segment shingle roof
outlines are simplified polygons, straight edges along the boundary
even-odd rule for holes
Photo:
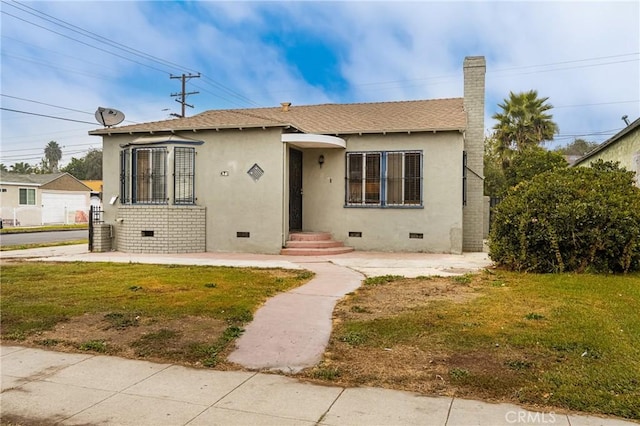
[[[306,133],[327,134],[340,134],[424,131],[443,131],[462,130],[466,128],[466,115],[464,111],[462,98],[388,102],[343,104],[330,104],[291,106],[287,112],[280,107],[225,110],[210,110],[191,117],[94,130],[88,133],[94,135],[189,130],[266,127],[282,127],[291,126]]]
[[[64,172],[45,174],[21,174],[9,173],[4,171],[0,171],[0,182],[6,184],[11,183],[31,185],[35,185],[39,186],[44,185],[66,174]]]

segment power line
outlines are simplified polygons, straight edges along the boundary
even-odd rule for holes
[[[24,22],[37,27],[61,36],[76,42],[98,50],[120,58],[166,74],[170,74],[170,71],[163,70],[127,57],[96,46],[74,38],[67,35],[45,27],[22,18],[16,16],[4,11],[0,11],[2,13]]]
[[[117,42],[93,32],[80,27],[31,7],[25,4],[20,3],[16,1],[23,9],[21,9],[13,4],[10,5],[22,11],[59,26],[94,40],[110,45],[119,49],[135,55],[136,56],[140,56],[157,63],[174,66],[180,69],[188,69],[183,67],[183,66],[161,58],[151,55],[147,53]],[[24,8],[34,11],[35,13],[30,12]]]
[[[42,148],[24,148],[20,149],[16,149],[8,150],[3,149],[2,152],[11,152],[30,151],[34,151],[39,150],[37,151],[42,151]],[[72,147],[85,146],[89,146],[96,145],[96,143],[84,143],[82,144],[76,144],[62,145],[61,148]],[[98,144],[100,143],[99,141]]]
[[[93,113],[65,107],[51,104],[38,101],[4,94],[0,94],[0,96],[18,100],[34,103],[43,105],[57,108],[75,112],[86,114],[93,115]]]
[[[20,7],[16,6],[15,4],[2,1],[2,3],[9,5],[21,11],[59,26],[68,30],[89,38],[111,46],[132,55],[144,58],[146,60],[160,64],[165,66],[169,65],[180,69],[193,70],[170,61],[148,54],[144,52],[114,41],[70,23],[42,12],[23,4],[16,2]],[[5,14],[45,30],[85,45],[115,56],[170,75],[169,71],[157,68],[93,45],[19,17],[4,11],[1,12]],[[205,78],[205,82],[211,85],[223,90],[244,101],[259,107],[257,103],[220,83],[210,78]],[[32,10],[37,13],[31,12],[25,8]]]
[[[2,107],[0,107],[0,110],[2,110],[19,113],[30,115],[39,116],[47,118],[55,119],[74,122],[96,125],[96,123],[83,121],[79,120],[70,119],[61,117],[57,117],[48,115],[24,111],[11,109]]]
[[[588,104],[583,104],[569,105],[557,106],[553,106],[554,109],[563,108],[579,107],[590,106],[611,105],[617,104],[632,103],[636,103],[640,102],[640,99],[636,100],[621,101],[609,102],[596,103]]]

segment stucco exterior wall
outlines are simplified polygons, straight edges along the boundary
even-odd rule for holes
[[[429,252],[461,253],[462,249],[462,164],[463,138],[459,132],[429,133],[350,136],[347,141],[347,152],[360,151],[379,151],[420,150],[423,154],[423,208],[345,207],[345,191],[346,155],[343,149],[303,149],[303,226],[305,230],[331,232],[334,238],[360,250]],[[326,158],[322,168],[318,163],[318,157],[322,154]],[[362,237],[349,237],[349,232],[362,232]],[[410,238],[410,234],[423,234],[422,238]]]
[[[0,186],[0,198],[1,202],[0,207],[0,218],[18,221],[13,222],[14,226],[19,224],[19,226],[37,226],[42,225],[42,213],[41,190],[37,187],[26,185],[13,184],[9,185],[4,184]],[[35,189],[35,205],[19,205],[19,189],[24,188]]]
[[[206,142],[197,149],[198,153],[196,160],[196,184],[197,204],[207,206],[207,251],[256,252],[278,254],[282,246],[284,238],[283,231],[284,170],[286,145],[281,142],[281,129],[276,129],[209,132],[198,136]],[[256,181],[246,173],[256,163],[265,172],[260,179]],[[249,233],[249,237],[238,237],[238,233]]]
[[[196,146],[195,173],[196,206],[201,206],[201,210],[169,205],[156,206],[138,205],[122,205],[119,199],[112,205],[110,200],[119,194],[119,157],[122,144],[129,143],[141,135],[134,135],[105,137],[103,152],[104,217],[105,223],[113,224],[116,238],[114,248],[121,251],[144,250],[148,252],[172,252],[171,244],[181,244],[178,239],[159,250],[156,245],[162,246],[164,238],[146,237],[140,242],[140,231],[160,229],[160,223],[176,216],[188,224],[194,214],[203,239],[202,247],[199,243],[192,245],[202,251],[279,253],[284,240],[283,207],[286,200],[283,194],[286,182],[283,173],[285,161],[286,145],[281,142],[281,129],[275,129],[206,131],[186,134],[189,138],[201,140],[204,144]],[[265,172],[259,180],[255,180],[246,173],[256,163]],[[169,199],[173,199],[173,181],[169,177],[167,191]],[[129,215],[138,224],[134,229],[127,226]],[[171,175],[173,170],[170,163],[167,172]],[[202,225],[200,215],[204,215]]]
[[[633,131],[580,163],[579,166],[584,166],[588,167],[593,162],[598,160],[609,161],[616,161],[620,162],[620,166],[627,170],[636,172],[636,183],[640,187],[640,127]]]

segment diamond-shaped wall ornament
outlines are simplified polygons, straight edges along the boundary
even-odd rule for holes
[[[256,163],[247,171],[247,174],[251,176],[256,183],[263,175],[264,174],[264,170]]]

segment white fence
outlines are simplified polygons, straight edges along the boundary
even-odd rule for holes
[[[6,207],[0,208],[0,216],[4,227],[20,227],[39,226],[49,224],[81,224],[88,223],[89,213],[89,209],[71,210],[62,206],[62,210],[56,217],[60,218],[55,222],[44,223],[43,218],[51,216],[43,213],[43,208],[39,206],[21,206],[16,208]]]

